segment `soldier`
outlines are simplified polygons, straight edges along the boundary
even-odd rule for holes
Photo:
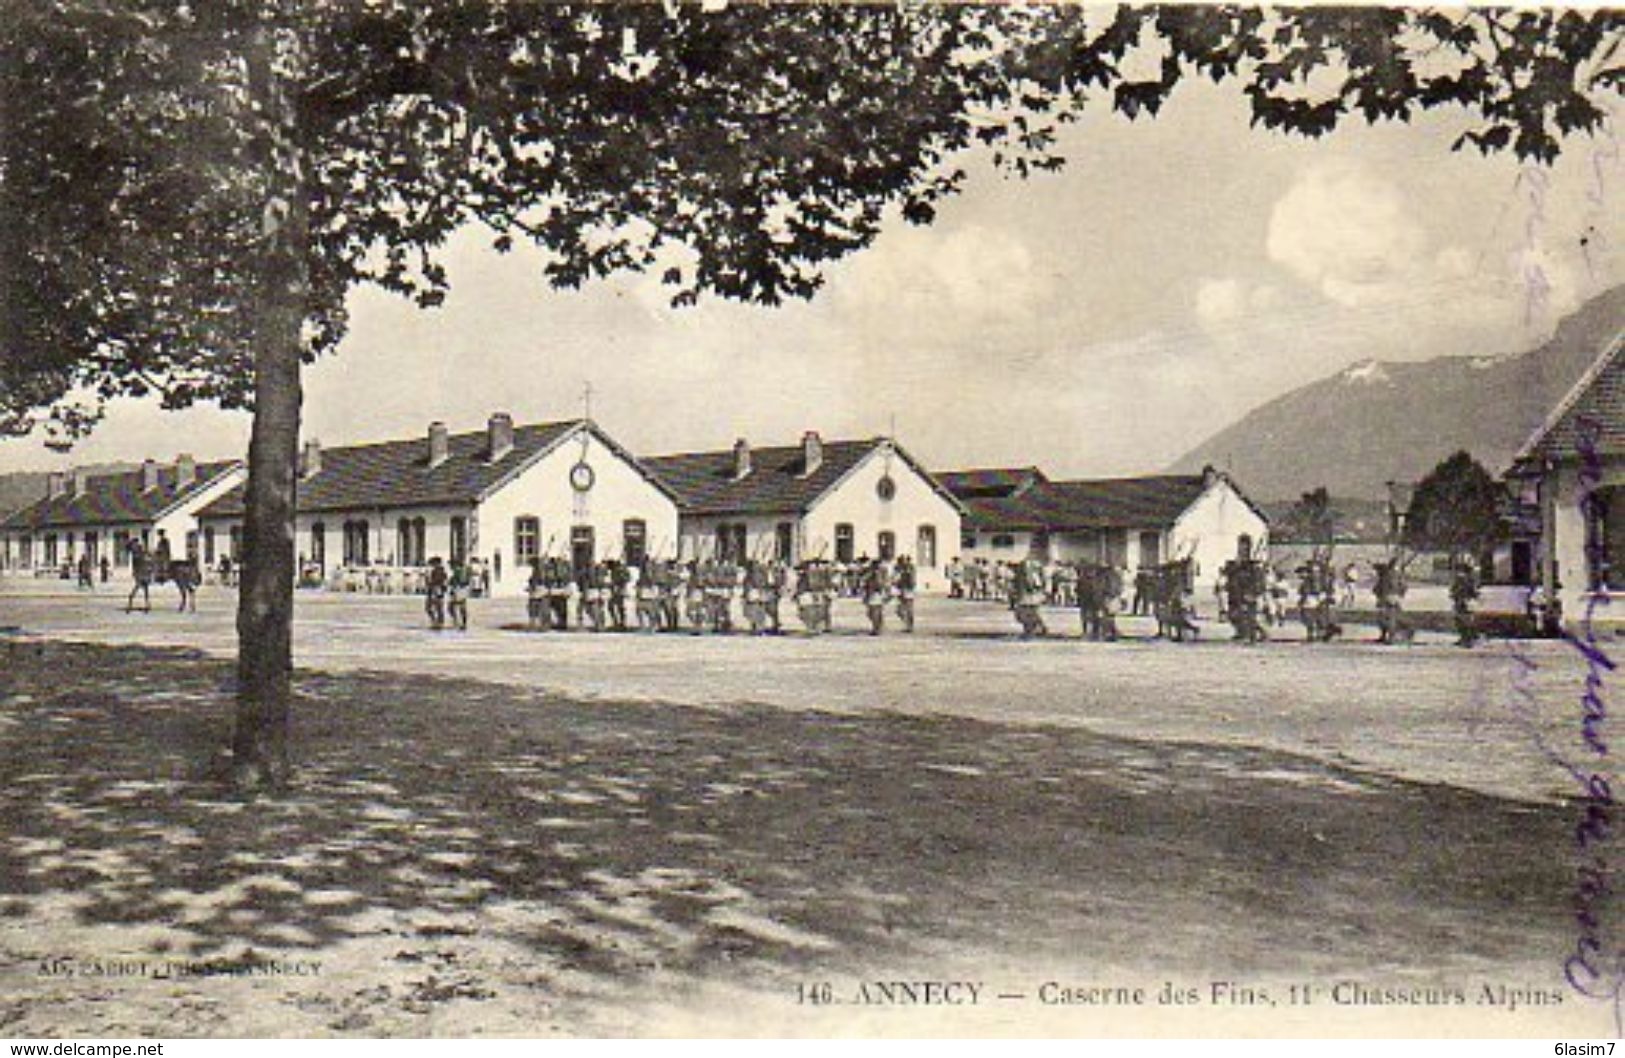
[[[787,585],[788,576],[785,562],[776,559],[767,563],[767,578],[763,589],[764,595],[763,606],[768,622],[768,632],[772,635],[779,635],[783,632],[780,613],[781,602]]]
[[[474,584],[473,574],[466,564],[459,563],[451,567],[448,589],[448,613],[455,628],[460,631],[466,631],[468,626],[468,600]]]
[[[1414,638],[1414,632],[1404,620],[1402,614],[1403,598],[1407,589],[1403,566],[1396,557],[1390,556],[1387,560],[1372,563],[1375,576],[1374,593],[1378,613],[1379,629],[1378,642],[1384,644],[1408,643]]]
[[[527,600],[527,629],[531,631],[543,631],[547,626],[548,592],[546,575],[543,569],[542,560],[538,558],[533,558],[526,586]]]
[[[661,613],[662,609],[660,581],[662,577],[661,564],[652,559],[644,558],[635,586],[637,623],[640,631],[650,633],[659,630],[662,624]]]
[[[906,556],[898,558],[895,574],[894,593],[897,604],[897,613],[905,633],[913,633],[915,624],[915,598],[917,587],[917,575],[913,560]]]
[[[154,577],[159,584],[165,584],[169,577],[173,560],[172,547],[165,529],[159,529],[153,555]]]
[[[1220,572],[1220,580],[1226,605],[1226,618],[1232,626],[1235,639],[1251,643],[1260,642],[1266,639],[1259,613],[1264,577],[1261,563],[1243,554],[1225,563]]]
[[[1101,637],[1107,641],[1116,641],[1119,637],[1117,616],[1122,607],[1122,598],[1125,588],[1125,581],[1123,570],[1115,565],[1102,566],[1098,593]]]
[[[571,563],[562,557],[555,557],[548,560],[549,568],[548,584],[549,588],[549,602],[552,613],[552,622],[555,630],[568,631],[570,626],[570,601],[577,596],[578,591]]]
[[[1100,593],[1102,586],[1098,566],[1079,562],[1076,568],[1076,596],[1084,638],[1091,641],[1098,641],[1104,633],[1101,618]]]
[[[1022,629],[1021,638],[1027,639],[1047,636],[1047,628],[1043,620],[1040,608],[1044,595],[1044,577],[1042,565],[1035,560],[1029,560],[1015,565],[1009,572],[1010,582],[1010,605]]]
[[[438,631],[443,629],[446,617],[446,600],[449,588],[449,579],[444,565],[438,556],[434,556],[430,560],[427,578],[425,608],[433,630]]]
[[[1201,632],[1192,619],[1190,600],[1193,576],[1189,558],[1167,563],[1158,568],[1154,606],[1158,613],[1159,635],[1165,634],[1175,642],[1184,642],[1188,634],[1192,638],[1198,638]]]
[[[635,602],[635,585],[639,572],[637,568],[618,560],[612,560],[609,564],[609,594],[607,604],[609,620],[614,630],[620,632],[626,631],[628,627],[628,602]]]
[[[964,585],[965,569],[959,556],[955,556],[947,565],[945,572],[949,587],[948,598],[953,599],[961,599],[965,598]]]
[[[768,574],[765,564],[753,558],[746,564],[744,573],[745,579],[743,599],[743,613],[752,635],[762,635],[768,631],[768,621],[765,603],[767,590]]]
[[[861,589],[865,605],[871,626],[871,636],[878,636],[883,632],[885,609],[890,593],[890,571],[882,560],[877,559],[871,561],[863,571]]]
[[[1469,559],[1463,557],[1457,559],[1454,565],[1450,591],[1455,628],[1458,636],[1457,646],[1472,648],[1480,637],[1475,608],[1480,592],[1479,579]]]
[[[134,583],[127,598],[126,613],[133,612],[133,602],[137,592],[142,594],[144,601],[143,612],[151,612],[150,587],[152,580],[152,561],[140,539],[132,539],[129,546],[132,574]]]
[[[1154,573],[1151,568],[1142,566],[1135,573],[1131,613],[1136,616],[1142,616],[1150,614],[1153,591]]]

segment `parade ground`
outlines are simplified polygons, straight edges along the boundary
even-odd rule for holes
[[[1336,643],[1307,645],[1295,625],[1270,644],[1239,646],[1211,619],[1196,644],[1151,641],[1151,621],[1127,619],[1122,643],[1081,642],[1075,613],[1048,612],[1054,638],[1022,642],[1001,606],[924,598],[915,634],[867,635],[856,603],[838,604],[835,635],[816,638],[522,632],[522,601],[475,600],[467,633],[429,631],[415,597],[300,593],[296,630],[295,782],[284,794],[243,802],[219,781],[232,704],[233,596],[205,587],[196,614],[173,613],[174,592],[158,589],[153,613],[124,614],[119,591],[0,580],[0,741],[7,767],[0,844],[0,1029],[25,1036],[837,1032],[1447,1032],[1467,1024],[1488,1035],[1606,1032],[1613,1014],[1562,985],[1562,962],[1574,948],[1576,768],[1600,768],[1581,736],[1588,660],[1566,641],[1490,642],[1468,651],[1426,632],[1411,647],[1377,647],[1363,626]],[[919,1005],[867,984],[960,984]],[[1161,990],[1195,1000],[1156,1007]]]

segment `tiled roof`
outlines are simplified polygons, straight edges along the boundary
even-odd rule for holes
[[[1039,483],[1020,495],[1006,498],[970,499],[965,502],[970,512],[966,527],[986,531],[1046,530],[1067,531],[1106,528],[1148,529],[1169,527],[1196,501],[1206,486],[1202,475],[1183,475]]]
[[[75,526],[151,522],[173,507],[212,483],[221,475],[239,465],[235,460],[197,464],[195,480],[188,487],[178,487],[175,466],[158,467],[158,485],[143,491],[141,470],[87,478],[82,492],[43,499],[12,514],[3,524],[13,529],[71,528]]]
[[[579,420],[515,427],[513,448],[496,462],[490,461],[487,430],[449,435],[447,459],[432,468],[428,463],[428,436],[355,446],[323,448],[319,472],[298,482],[297,507],[302,512],[352,510],[471,503],[536,456],[549,449],[583,423]],[[239,517],[244,511],[244,490],[238,487],[200,511],[202,517]]]
[[[1625,454],[1625,333],[1617,334],[1595,363],[1577,383],[1518,455],[1513,466],[1533,466],[1548,459],[1561,461],[1579,459],[1583,448],[1597,455]]]
[[[935,472],[934,476],[943,487],[960,499],[993,498],[1008,497],[1023,489],[1048,480],[1037,466],[1019,468],[993,468]]]
[[[822,442],[822,461],[812,474],[806,474],[803,445],[754,448],[751,452],[751,472],[743,478],[735,478],[735,457],[732,449],[645,458],[643,464],[675,493],[684,512],[695,514],[787,513],[804,511],[883,441],[879,439]]]

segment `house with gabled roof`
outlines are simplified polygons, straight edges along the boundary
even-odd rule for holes
[[[169,466],[148,458],[138,470],[94,476],[82,470],[50,473],[44,497],[0,521],[0,546],[5,550],[5,567],[15,571],[58,570],[75,564],[85,554],[98,566],[104,556],[115,569],[129,566],[132,540],[153,549],[161,537],[168,540],[173,557],[201,553],[196,513],[237,486],[244,478],[242,462],[233,460],[200,463],[189,455],[181,455]]]
[[[1625,593],[1625,332],[1616,331],[1600,350],[1597,358],[1516,454],[1505,477],[1519,502],[1533,509],[1538,527],[1534,561],[1537,582],[1560,603],[1565,620],[1573,622],[1590,618],[1596,623],[1620,623],[1625,614],[1611,614],[1606,604]]]
[[[778,558],[794,563],[813,557],[843,562],[907,556],[916,564],[922,588],[943,584],[943,568],[957,555],[963,509],[958,500],[892,438],[825,441],[817,432],[808,431],[797,445],[755,447],[742,438],[730,449],[649,457],[643,462],[678,496],[682,557]]]
[[[307,441],[301,456],[296,505],[296,550],[304,579],[329,583],[337,570],[418,569],[435,556],[454,563],[478,559],[490,575],[493,595],[522,594],[533,558],[569,557],[579,566],[610,557],[635,562],[678,536],[677,508],[673,492],[590,419],[516,426],[507,413],[496,413],[482,430],[454,434],[437,421],[421,437],[331,448]],[[205,557],[213,564],[215,551],[240,559],[244,493],[238,488],[201,511]]]
[[[1225,474],[1209,467],[1202,474],[1037,482],[1010,495],[968,498],[962,554],[965,560],[1012,561],[1031,557],[1046,562],[1099,561],[1133,572],[1175,558],[1192,557],[1198,582],[1212,584],[1224,562],[1233,557],[1244,543],[1254,554],[1268,551],[1269,520]]]

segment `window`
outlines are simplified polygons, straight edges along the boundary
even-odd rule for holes
[[[991,539],[991,546],[996,549],[1010,549],[1014,547],[1014,537],[1010,534],[994,534]]]
[[[514,524],[514,552],[515,560],[522,570],[527,567],[540,556],[539,548],[540,520],[534,516],[525,515],[516,518]]]
[[[365,520],[350,520],[345,522],[343,527],[344,541],[344,564],[349,565],[368,565],[370,561],[369,523]]]
[[[325,551],[325,523],[318,521],[313,523],[310,529],[310,562],[320,569],[325,569],[326,562]],[[205,543],[208,560],[211,564],[213,560],[213,549],[212,530],[209,530]]]
[[[780,522],[775,527],[776,555],[777,559],[783,562],[793,562],[795,558],[794,549],[795,528],[793,522]]]
[[[462,516],[453,516],[450,521],[449,530],[450,536],[449,540],[450,560],[453,565],[462,565],[468,561],[468,525],[467,518]]]
[[[54,566],[58,564],[58,537],[52,532],[44,537],[45,565]]]
[[[99,535],[94,532],[87,532],[84,537],[84,548],[92,563],[97,562],[99,555]]]
[[[117,567],[123,568],[128,566],[130,558],[130,535],[128,531],[122,530],[116,530],[113,537],[114,545],[114,562]]]
[[[595,532],[591,525],[573,527],[571,531],[571,549],[572,565],[578,576],[593,565],[596,559],[595,548]]]
[[[402,518],[397,523],[397,565],[415,567],[424,565],[426,561],[426,523],[422,517],[410,519]]]
[[[624,520],[623,527],[622,560],[631,565],[640,565],[647,555],[647,527],[644,520],[635,518]]]
[[[19,563],[22,568],[30,568],[33,564],[33,538],[29,535],[23,535],[20,539],[20,550]]]
[[[855,538],[854,527],[848,523],[840,523],[835,526],[835,558],[837,562],[848,563],[854,561],[854,542]]]
[[[890,530],[883,530],[878,533],[877,540],[877,551],[879,559],[886,561],[894,559],[896,554],[896,534]]]
[[[204,563],[212,568],[216,561],[215,529],[211,525],[203,529]]]
[[[1116,567],[1126,566],[1127,562],[1128,548],[1127,531],[1119,528],[1107,529],[1103,535],[1103,550],[1102,559],[1106,564]]]
[[[1139,552],[1138,567],[1143,568],[1154,567],[1160,564],[1160,533],[1153,531],[1142,531],[1139,535]]]
[[[188,559],[195,563],[199,556],[200,539],[197,530],[188,530],[185,537],[186,553]],[[91,538],[87,534],[86,547],[90,548]]]
[[[243,541],[243,531],[241,525],[232,525],[229,530],[228,553],[233,562],[238,562],[242,560],[244,550]],[[364,522],[363,524],[362,541],[364,546],[365,540]],[[364,556],[360,561],[365,561]]]
[[[936,530],[933,525],[920,525],[917,534],[916,564],[924,569],[937,566],[937,541]]]
[[[961,537],[961,550],[973,550],[977,548],[978,544],[977,538],[975,532],[962,532]]]

